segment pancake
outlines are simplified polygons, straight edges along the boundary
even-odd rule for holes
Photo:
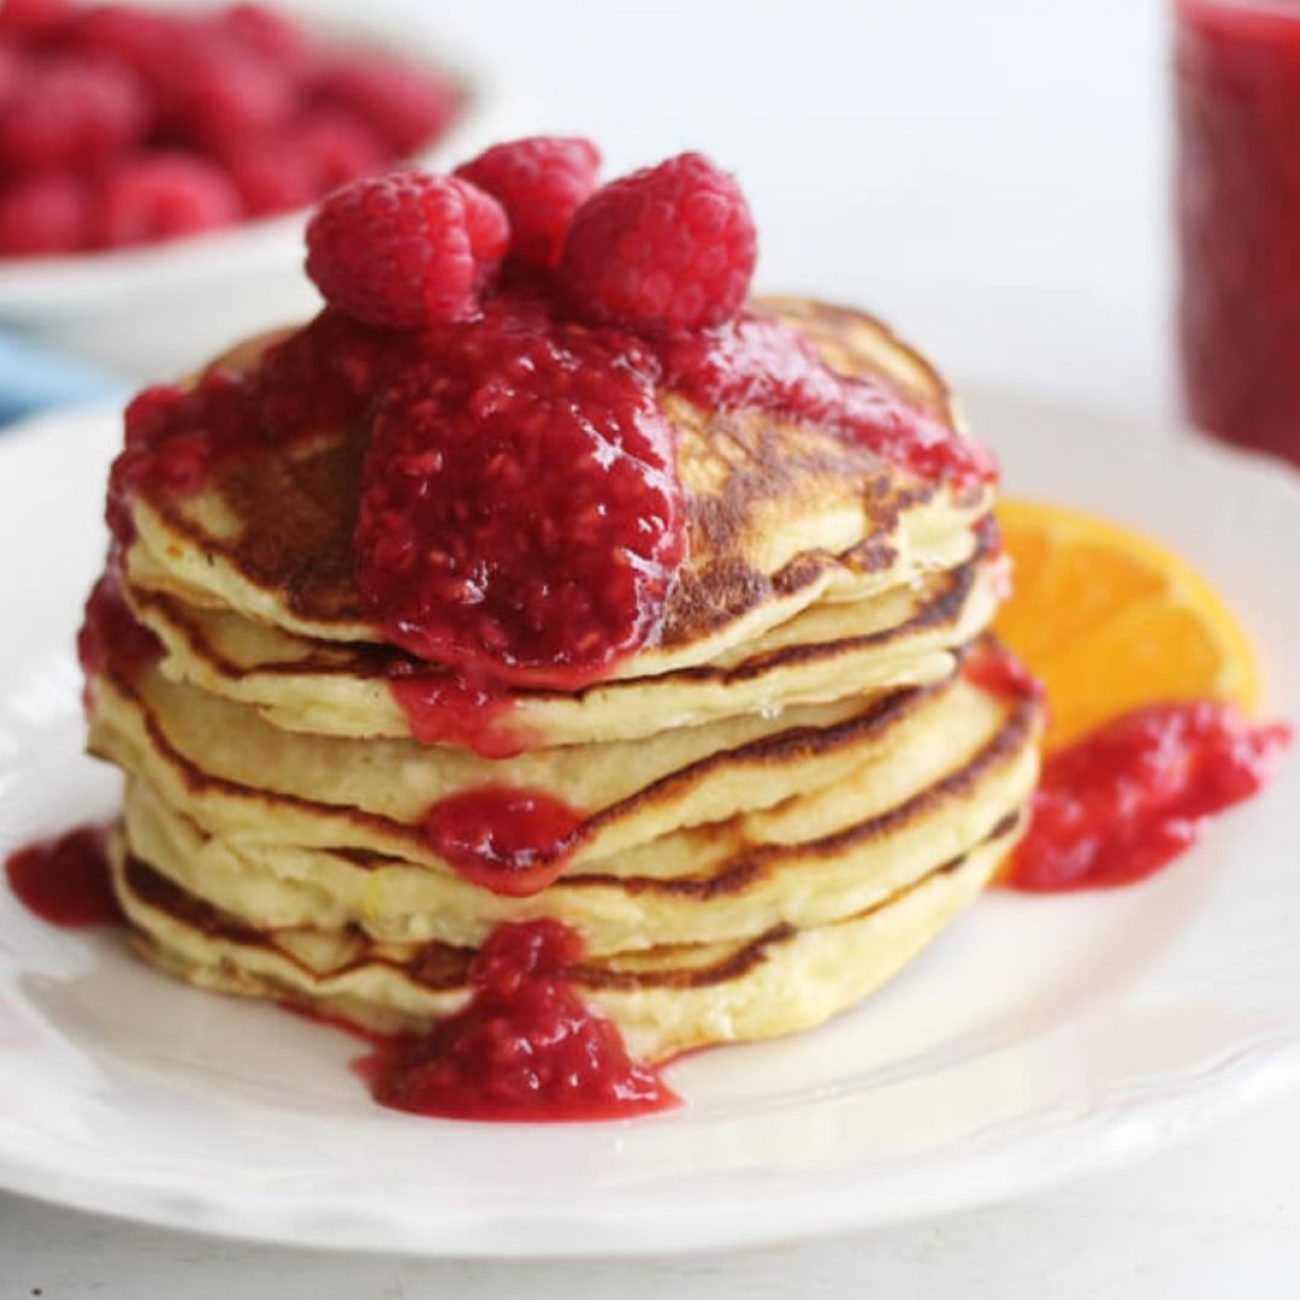
[[[659,1062],[701,1046],[772,1037],[810,1029],[860,1001],[913,959],[981,892],[1017,839],[1018,825],[1007,825],[970,853],[856,915],[810,930],[779,927],[748,940],[641,950],[619,957],[588,959],[567,974],[585,1001],[614,1021],[632,1053],[641,1059]],[[354,931],[291,931],[269,934],[228,917],[189,895],[127,854],[120,840],[115,850],[114,883],[142,956],[170,973],[206,988],[286,1002],[381,1032],[419,1031],[462,1008],[467,999],[466,971],[472,951],[436,943],[417,946],[377,945]]]
[[[997,605],[998,571],[987,559],[931,575],[910,586],[857,602],[818,605],[712,663],[641,679],[629,678],[575,692],[516,690],[509,694],[510,713],[503,727],[528,748],[635,739],[724,717],[763,712],[935,681],[952,672],[955,651],[985,630]],[[202,609],[152,590],[131,595],[136,613],[161,639],[166,650],[163,673],[221,698],[250,705],[266,720],[287,730],[364,738],[410,737],[410,720],[388,686],[392,654],[364,644],[311,641],[221,610]]]
[[[613,679],[640,678],[707,664],[779,626],[820,601],[852,601],[901,587],[969,560],[979,548],[975,528],[991,507],[992,489],[979,485],[957,489],[920,479],[834,433],[748,409],[708,413],[670,392],[659,396],[676,429],[678,472],[686,492],[688,552],[654,639],[612,669]],[[202,492],[168,500],[138,497],[130,510],[136,538],[125,556],[131,587],[172,596],[194,606],[223,609],[316,641],[373,642],[378,639],[355,585],[352,550],[365,438],[361,430],[324,430],[317,436],[265,447],[220,469]],[[955,424],[956,416],[937,376],[875,320],[842,309],[778,302],[774,312],[793,321],[843,374],[885,374],[908,399]],[[226,364],[246,367],[257,361],[259,347],[248,347]]]
[[[809,928],[864,910],[982,842],[1006,819],[1018,816],[1036,776],[1034,710],[1010,705],[962,683],[936,699],[932,716],[918,716],[886,736],[866,762],[822,790],[701,828],[679,830],[613,856],[572,866],[542,893],[529,898],[504,898],[463,880],[444,864],[427,865],[370,852],[288,846],[211,832],[185,816],[147,784],[135,780],[127,792],[125,828],[134,854],[189,893],[249,925],[273,930],[358,928],[377,942],[441,942],[475,947],[501,922],[551,917],[572,927],[593,955],[690,942],[743,938],[782,925]]]
[[[424,735],[393,683],[436,691],[465,678],[391,643],[363,605],[353,555],[368,427],[320,427],[218,460],[194,492],[134,491],[113,561],[128,612],[156,637],[160,652],[128,660],[109,647],[88,683],[89,747],[128,775],[123,819],[113,845],[113,881],[139,952],[163,969],[205,987],[288,1002],[383,1031],[427,1031],[467,1002],[472,961],[502,925],[556,922],[570,930],[584,953],[564,974],[582,999],[614,1021],[634,1055],[653,1062],[699,1046],[804,1030],[855,1003],[906,964],[979,893],[1022,831],[1037,775],[1041,709],[1035,697],[985,688],[965,668],[994,617],[1007,580],[990,523],[992,484],[923,479],[833,429],[743,406],[712,410],[663,388],[657,403],[672,425],[685,511],[687,550],[649,635],[599,680],[571,689],[494,685],[493,749],[453,732]],[[540,848],[546,883],[517,888],[468,870],[429,829],[438,808],[499,792],[527,793],[572,815],[563,836]],[[834,371],[877,379],[889,393],[957,432],[961,422],[937,372],[874,319],[846,309],[782,299],[766,308],[801,331]],[[235,375],[259,366],[274,338],[245,343],[216,364]]]
[[[508,760],[486,760],[461,749],[402,741],[359,741],[279,731],[251,711],[172,683],[150,670],[132,684],[106,678],[99,682],[90,738],[92,750],[152,784],[172,803],[204,827],[264,843],[362,849],[430,866],[440,862],[422,827],[431,805],[486,786],[526,789],[560,800],[579,815],[568,865],[573,869],[658,838],[672,830],[715,823],[816,791],[864,766],[881,747],[926,726],[955,681],[932,688],[910,688],[876,699],[857,698],[784,711],[773,717],[743,715],[705,726],[661,733],[640,741],[534,751]]]

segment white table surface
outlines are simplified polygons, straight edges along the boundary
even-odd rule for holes
[[[1164,18],[1162,0],[1096,0],[1069,6],[1034,0],[546,0],[475,0],[454,19],[534,86],[552,111],[537,125],[596,135],[615,169],[700,146],[740,173],[761,221],[763,288],[810,292],[869,305],[921,339],[960,383],[1015,389],[1156,419],[1170,416]],[[1150,1297],[1208,1300],[1240,1292],[1258,1300],[1297,1295],[1300,1263],[1300,1096],[1124,1170],[1091,1175],[1024,1201],[854,1239],[679,1261],[492,1265],[333,1257],[222,1242],[128,1226],[0,1196],[0,1297],[135,1299],[173,1294],[192,1300],[385,1300],[453,1294],[461,1300],[495,1297],[783,1297],[880,1296],[889,1300]],[[435,20],[452,5],[427,0],[421,10]]]

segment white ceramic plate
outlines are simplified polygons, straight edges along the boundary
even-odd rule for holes
[[[673,1067],[670,1080],[690,1102],[683,1112],[622,1125],[480,1126],[410,1118],[375,1108],[346,1067],[355,1043],[274,1009],[190,991],[133,962],[114,933],[92,936],[47,928],[7,896],[0,899],[0,1185],[70,1204],[165,1224],[319,1246],[485,1256],[666,1252],[764,1242],[879,1224],[1013,1194],[1081,1168],[1133,1155],[1300,1077],[1300,762],[1290,762],[1272,792],[1216,825],[1201,847],[1157,880],[1113,893],[1051,898],[991,894],[875,1000],[820,1031],[792,1040],[706,1053]],[[99,502],[117,422],[103,411],[59,416],[0,439],[0,848],[113,810],[117,786],[110,773],[80,756],[79,683],[70,648],[80,601],[102,554]],[[1098,509],[1145,526],[1199,562],[1229,593],[1265,647],[1276,710],[1300,719],[1300,612],[1294,566],[1300,551],[1300,487],[1288,472],[1180,437],[1002,399],[975,404],[976,423],[1002,453],[1010,487]]]

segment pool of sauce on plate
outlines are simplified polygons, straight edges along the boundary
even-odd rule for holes
[[[5,860],[5,872],[11,891],[28,910],[50,924],[68,928],[85,928],[116,923],[123,918],[111,886],[107,853],[107,828],[88,824],[51,839],[38,841],[15,851]]]
[[[1009,887],[1030,892],[1052,892],[1121,886],[1143,880],[1170,864],[1197,841],[1211,817],[1255,795],[1268,783],[1293,736],[1287,724],[1251,724],[1228,704],[1203,701],[1152,705],[1117,718],[1046,759],[1027,832],[1002,879]]]
[[[381,1106],[417,1114],[465,1120],[523,1122],[608,1120],[634,1117],[677,1107],[681,1101],[653,1067],[633,1062],[614,1023],[582,1003],[566,973],[581,957],[581,942],[571,929],[551,919],[501,925],[488,938],[469,966],[470,1001],[427,1033],[381,1039],[354,1066]]]

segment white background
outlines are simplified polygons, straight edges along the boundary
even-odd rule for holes
[[[740,175],[758,218],[761,239],[760,288],[814,293],[866,305],[918,337],[954,377],[1141,412],[1165,409],[1170,386],[1166,361],[1168,134],[1166,0],[765,0],[470,0],[456,22],[545,98],[547,126],[596,137],[614,172],[688,148],[703,149]],[[427,15],[447,6],[426,0]]]
[[[1161,420],[1173,410],[1168,338],[1169,275],[1166,38],[1163,0],[798,0],[544,0],[467,0],[456,6],[428,1],[412,11],[433,22],[452,20],[549,106],[538,125],[594,135],[614,170],[700,147],[740,174],[760,220],[763,286],[867,305],[921,340],[960,384],[1012,389]],[[135,1299],[141,1297],[396,1300],[401,1297],[682,1297],[1026,1298],[1296,1296],[1300,1266],[1300,1098],[1127,1170],[1093,1176],[1022,1202],[852,1240],[677,1262],[483,1265],[338,1258],[222,1243],[119,1225],[0,1197],[0,1297]]]

